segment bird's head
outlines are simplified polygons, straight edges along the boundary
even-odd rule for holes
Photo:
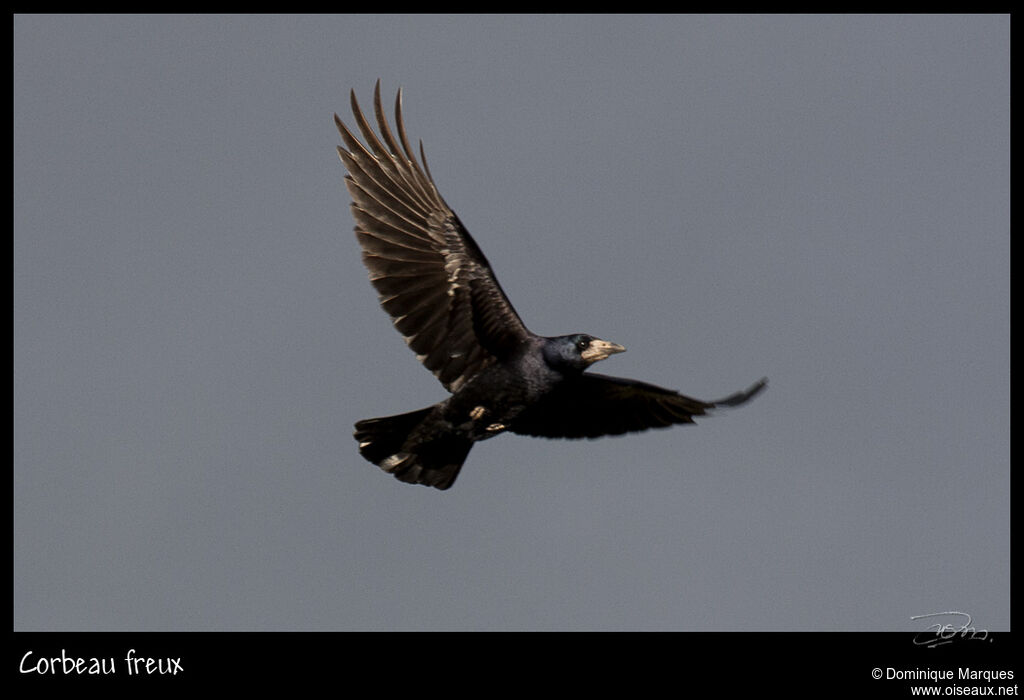
[[[626,347],[585,334],[572,334],[548,339],[544,347],[544,353],[545,359],[550,366],[561,371],[573,370],[581,372],[594,363],[617,353],[624,352]]]

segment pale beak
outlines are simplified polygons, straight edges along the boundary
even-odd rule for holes
[[[581,357],[589,364],[605,359],[613,354],[625,352],[626,348],[620,345],[611,342],[598,339],[592,340],[587,348],[581,352]]]

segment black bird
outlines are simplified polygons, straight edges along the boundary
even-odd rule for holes
[[[378,138],[351,92],[351,107],[365,147],[335,114],[335,121],[346,147],[337,150],[348,171],[345,182],[351,194],[356,236],[380,302],[411,349],[452,395],[438,404],[409,413],[358,421],[355,434],[362,456],[403,481],[447,489],[452,486],[473,444],[505,432],[552,438],[593,438],[693,422],[693,418],[717,407],[742,405],[765,387],[766,379],[722,400],[704,402],[648,383],[584,372],[592,364],[626,348],[582,333],[542,338],[527,329],[505,295],[483,253],[434,185],[420,142],[420,165],[410,147],[403,122],[400,89],[395,104],[398,141],[391,131],[382,108],[379,80],[373,95]]]

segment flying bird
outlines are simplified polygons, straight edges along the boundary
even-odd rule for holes
[[[410,147],[402,116],[402,93],[399,89],[395,104],[397,140],[383,111],[378,80],[373,102],[379,137],[361,110],[353,90],[350,97],[352,113],[365,145],[334,115],[344,146],[337,151],[348,172],[344,179],[351,195],[356,237],[362,248],[362,258],[383,307],[420,362],[434,374],[451,395],[435,405],[399,415],[361,420],[354,425],[361,456],[403,481],[445,489],[451,488],[473,444],[506,432],[549,438],[593,438],[689,423],[714,408],[744,404],[767,385],[764,378],[745,390],[716,401],[701,401],[652,384],[587,372],[591,365],[625,350],[623,346],[582,333],[543,338],[527,329],[504,292],[483,252],[435,187],[420,141],[419,162]]]

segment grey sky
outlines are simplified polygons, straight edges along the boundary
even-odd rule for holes
[[[22,16],[14,19],[14,384],[15,629],[24,630],[621,630],[917,630],[911,616],[957,608],[991,631],[1009,628],[1009,18],[1005,16],[229,16]],[[380,311],[359,258],[331,113],[349,121],[349,88],[368,106],[378,76],[389,101],[402,85],[409,136],[423,141],[438,187],[482,246],[526,325],[540,334],[586,331],[629,347],[599,368],[711,400],[769,376],[769,389],[749,405],[680,429],[578,443],[502,436],[475,447],[455,487],[446,493],[402,484],[360,458],[350,431],[357,419],[418,409],[446,396]]]

